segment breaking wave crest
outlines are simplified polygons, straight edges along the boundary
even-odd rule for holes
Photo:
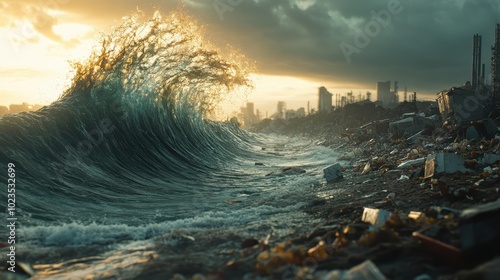
[[[158,12],[149,20],[138,14],[125,18],[121,25],[102,38],[99,45],[85,62],[74,63],[75,74],[69,87],[56,102],[35,112],[3,116],[0,121],[0,162],[15,162],[18,180],[17,191],[19,213],[29,222],[58,221],[65,224],[76,220],[90,222],[111,220],[115,217],[125,217],[131,224],[145,222],[137,213],[146,213],[152,223],[156,216],[152,215],[166,204],[179,205],[191,195],[190,191],[203,183],[204,187],[217,187],[224,170],[229,164],[251,152],[246,134],[232,122],[222,123],[209,121],[206,117],[215,111],[220,101],[231,97],[227,94],[238,88],[249,86],[248,67],[237,54],[224,56],[204,40],[202,33],[194,21],[180,11],[165,17]],[[179,213],[163,213],[162,218],[183,214]]]

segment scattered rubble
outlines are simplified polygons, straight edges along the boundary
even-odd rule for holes
[[[281,243],[280,247],[272,247],[260,258],[268,261],[264,267],[259,266],[259,276],[282,279],[439,279],[497,279],[500,245],[500,138],[498,129],[500,114],[491,114],[493,101],[484,99],[476,111],[460,116],[461,105],[474,93],[464,86],[441,92],[438,97],[439,112],[401,111],[397,117],[381,110],[369,117],[358,115],[349,106],[327,116],[319,115],[294,121],[294,126],[288,127],[290,134],[313,135],[319,144],[337,150],[343,168],[338,163],[322,170],[327,183],[342,179],[342,184],[325,184],[319,187],[323,193],[334,187],[348,188],[344,194],[331,195],[323,202],[316,202],[304,211],[325,219],[326,224],[319,225],[309,234]],[[353,270],[375,272],[368,278],[352,274]],[[322,121],[320,125],[311,125],[315,118]],[[375,112],[376,106],[369,104],[364,106]]]
[[[337,163],[323,170],[324,174],[324,178],[325,178],[327,182],[331,182],[343,178],[343,173],[342,175],[341,167],[339,163]]]

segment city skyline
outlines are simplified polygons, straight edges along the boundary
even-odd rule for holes
[[[31,111],[35,111],[40,109],[45,105],[37,104],[30,104],[26,102],[23,102],[19,104],[9,104],[8,106],[0,105],[0,116],[2,116],[6,114],[13,114],[23,112]]]

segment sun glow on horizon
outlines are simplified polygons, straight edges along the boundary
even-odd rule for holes
[[[74,23],[64,23],[53,26],[53,32],[63,40],[58,42],[35,31],[29,22],[18,21],[12,28],[0,28],[0,50],[2,62],[0,69],[0,105],[6,105],[27,102],[27,103],[47,105],[58,99],[63,92],[69,85],[72,72],[71,62],[81,60],[89,56],[93,44],[92,35],[93,28],[87,25]]]

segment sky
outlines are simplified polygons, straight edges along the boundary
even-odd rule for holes
[[[455,86],[463,85],[471,77],[472,38],[475,33],[483,36],[482,60],[486,65],[486,81],[490,81],[490,48],[493,42],[495,24],[500,22],[500,0],[275,0],[184,0],[185,10],[203,26],[212,43],[220,46],[231,45],[257,64],[257,71],[251,75],[255,88],[247,99],[263,112],[275,113],[277,100],[287,101],[288,108],[306,107],[308,101],[316,108],[318,87],[325,86],[333,94],[343,94],[352,90],[355,95],[374,92],[377,81],[399,81],[400,91],[406,86],[409,92],[416,91],[420,99],[434,99],[437,92]],[[22,0],[0,0],[0,105],[23,102],[48,104],[56,99],[68,85],[71,72],[69,61],[86,57],[99,35],[120,24],[121,18],[139,9],[149,14],[158,9],[166,14],[178,8],[179,0]]]

